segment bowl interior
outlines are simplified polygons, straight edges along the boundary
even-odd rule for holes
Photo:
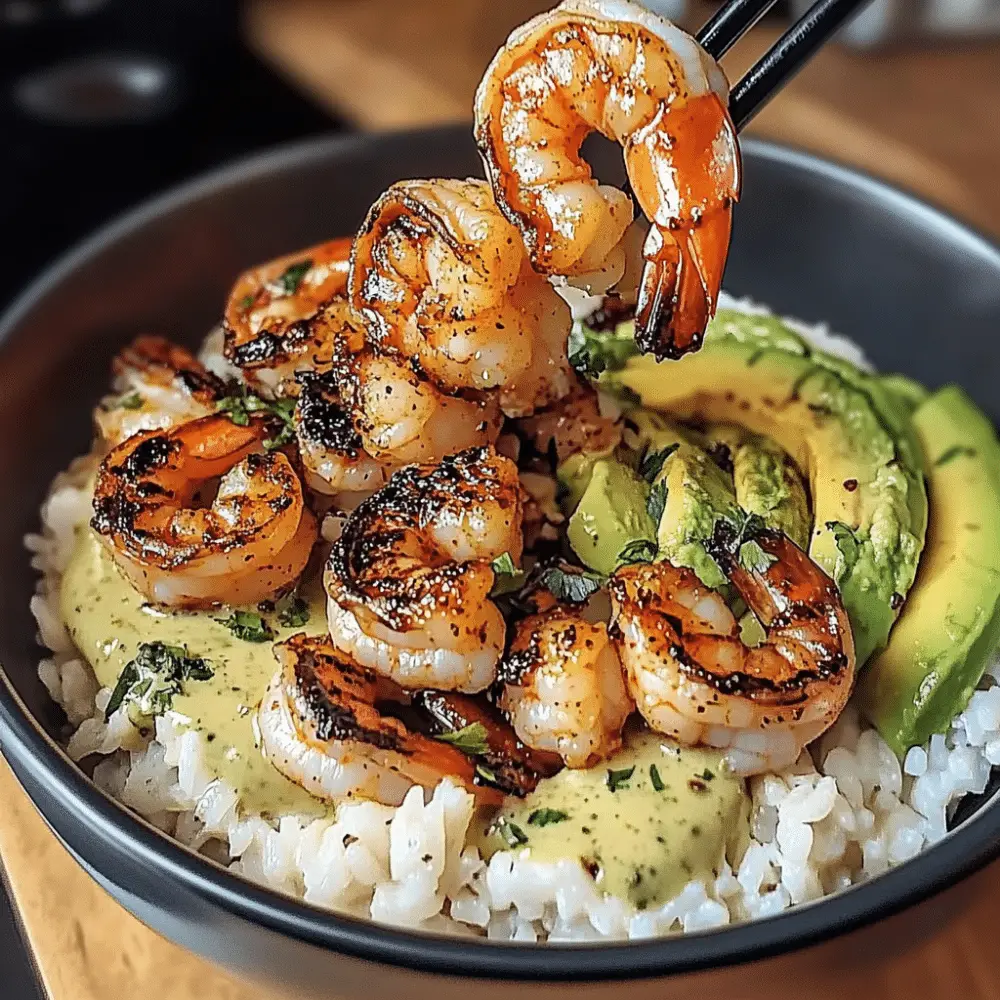
[[[0,661],[21,699],[50,735],[59,736],[63,720],[38,680],[34,622],[26,610],[35,581],[21,538],[38,527],[38,509],[53,475],[90,444],[90,409],[106,386],[109,361],[118,347],[138,332],[158,332],[194,344],[217,322],[231,281],[245,266],[356,229],[368,205],[391,182],[402,177],[479,175],[480,165],[466,128],[319,142],[248,161],[168,195],[106,229],[64,259],[22,297],[0,327],[0,507],[6,514],[0,535],[3,599],[0,603]],[[726,288],[808,321],[823,321],[859,342],[880,370],[901,370],[933,386],[960,381],[995,420],[1000,419],[1000,394],[993,378],[996,331],[1000,330],[1000,253],[970,231],[921,204],[865,178],[787,150],[748,141],[744,198],[738,211]],[[619,173],[618,152],[601,147],[595,151],[599,172],[609,177]]]

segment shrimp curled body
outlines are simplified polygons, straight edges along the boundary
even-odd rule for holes
[[[559,398],[568,391],[572,374],[565,352],[571,321],[570,310],[546,280],[531,269],[519,234],[496,207],[489,186],[481,180],[406,180],[393,185],[375,202],[356,239],[351,259],[350,296],[353,307],[365,318],[371,340],[378,348],[410,359],[445,392],[498,390],[501,406],[508,415],[520,415]]]
[[[474,448],[445,459],[437,466],[409,466],[396,473],[385,487],[361,503],[351,515],[330,554],[324,579],[331,639],[338,648],[405,687],[478,692],[493,682],[505,639],[504,619],[489,597],[495,574],[490,562],[507,552],[516,563],[521,554],[522,498],[515,465],[489,448]]]
[[[567,0],[516,29],[492,61],[477,91],[475,136],[499,206],[522,233],[536,269],[544,273],[570,275],[595,271],[620,241],[633,217],[627,196],[615,188],[597,184],[580,153],[581,141],[594,130],[623,146],[626,169],[636,200],[652,224],[645,243],[636,327],[636,344],[660,358],[675,357],[697,347],[717,300],[730,239],[732,206],[740,192],[741,164],[736,132],[727,110],[728,86],[720,69],[688,34],[629,0]]]
[[[588,622],[575,611],[559,608],[546,613],[530,616],[519,623],[510,651],[499,668],[499,676],[504,685],[500,703],[521,740],[533,749],[559,753],[569,767],[588,768],[620,748],[623,724],[635,706],[625,686],[618,652],[610,642],[605,624]]]
[[[850,695],[856,664],[850,623],[833,581],[785,536],[768,530],[754,539],[772,563],[766,568],[745,569],[729,543],[715,545],[712,554],[728,574],[731,584],[764,626],[765,640],[753,648],[742,643],[739,625],[722,596],[705,587],[690,569],[676,568],[666,561],[622,567],[609,582],[616,617],[611,630],[626,670],[629,689],[649,726],[684,743],[727,748],[729,765],[738,773],[749,774],[780,769],[794,762],[803,747],[824,732],[838,717]]]
[[[192,609],[223,603],[252,603],[273,597],[292,586],[304,569],[317,534],[316,519],[306,505],[298,476],[284,454],[261,450],[268,429],[258,419],[239,427],[222,414],[200,418],[163,431],[148,431],[133,436],[109,452],[100,465],[95,486],[93,527],[101,536],[123,574],[153,602]],[[204,491],[217,478],[222,477],[211,506],[204,506]]]
[[[279,771],[312,794],[334,802],[359,796],[398,806],[414,783],[432,790],[445,777],[465,786],[483,803],[496,804],[503,798],[496,789],[483,786],[476,776],[474,760],[457,749],[413,730],[384,709],[407,698],[394,683],[363,667],[322,638],[297,634],[274,648],[281,667],[261,703],[257,717],[264,752]]]

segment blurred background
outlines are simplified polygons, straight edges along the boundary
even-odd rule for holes
[[[106,219],[150,194],[235,156],[297,137],[339,130],[416,127],[470,118],[472,93],[484,67],[511,27],[550,4],[542,0],[0,0],[0,67],[4,155],[0,160],[0,219],[4,232],[16,235],[0,275],[0,300],[6,300],[51,257]],[[836,46],[824,52],[753,125],[753,131],[863,167],[922,194],[989,231],[1000,232],[1000,28],[1000,0],[874,0]],[[733,79],[780,33],[789,16],[808,8],[809,0],[785,0],[725,61]],[[649,6],[694,28],[718,6],[698,0],[649,0]]]
[[[297,138],[343,131],[410,128],[470,120],[473,91],[487,62],[511,28],[555,0],[0,0],[0,231],[7,234],[0,284],[0,304],[10,298],[45,264],[95,227],[158,191],[235,157]],[[997,236],[1000,231],[1000,0],[875,0],[834,45],[823,51],[753,124],[750,131],[858,166],[919,194]],[[64,975],[69,995],[77,996],[82,976],[95,978],[91,996],[120,996],[125,983],[141,978],[130,963],[88,962],[77,915],[46,895],[33,873],[52,869],[48,887],[70,880],[98,906],[112,907],[47,837],[25,802],[0,808],[0,848],[37,945],[47,931],[58,947],[37,956],[49,981]],[[731,79],[736,79],[810,1],[787,0],[724,60]],[[29,965],[14,956],[13,926],[0,894],[0,995],[6,1000],[35,993]],[[129,946],[153,981],[216,981],[200,964],[183,971],[152,937]],[[698,0],[647,0],[648,5],[694,29],[706,20],[716,5]],[[103,952],[118,954],[122,915],[107,910],[107,920],[87,925]],[[45,914],[65,915],[65,924],[48,926]]]

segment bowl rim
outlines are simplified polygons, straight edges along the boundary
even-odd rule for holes
[[[99,789],[35,720],[0,664],[0,747],[18,774],[45,788],[75,814],[86,818],[89,834],[115,852],[124,853],[231,915],[303,942],[357,958],[428,973],[512,981],[601,981],[652,978],[758,960],[827,940],[894,914],[949,887],[1000,856],[1000,811],[994,798],[938,842],[913,859],[872,880],[811,903],[798,905],[773,916],[711,930],[641,941],[542,946],[445,937],[404,930],[324,910],[241,878],[162,833]],[[293,166],[348,155],[353,149],[412,140],[446,142],[466,133],[463,125],[382,134],[326,137],[289,144],[230,163],[173,188],[108,223],[52,263],[13,302],[0,320],[0,348],[26,315],[75,270],[120,238],[200,197]],[[826,183],[851,189],[864,201],[919,220],[923,227],[990,263],[1000,274],[1000,248],[984,235],[937,208],[870,175],[799,150],[758,139],[744,139],[743,148],[752,158],[817,176]]]

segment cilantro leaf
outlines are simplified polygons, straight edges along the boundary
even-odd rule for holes
[[[281,625],[287,627],[297,627],[305,625],[308,621],[310,616],[309,606],[306,601],[293,592],[284,596],[277,602],[276,607],[278,614],[278,620]]]
[[[606,783],[608,788],[611,792],[615,792],[621,787],[627,784],[632,777],[635,770],[634,764],[631,768],[617,770],[613,769],[608,769]]]
[[[647,482],[652,483],[659,475],[666,461],[677,449],[679,445],[675,443],[662,449],[654,451],[647,451],[640,460],[638,472]]]
[[[561,822],[569,818],[569,814],[561,810],[546,808],[542,808],[533,811],[528,818],[529,825],[534,825],[542,827],[552,824]]]
[[[263,445],[266,450],[274,450],[291,442],[295,436],[294,412],[296,401],[293,397],[284,397],[274,400],[267,400],[244,390],[237,394],[226,397],[219,401],[216,407],[216,412],[225,413],[233,423],[239,426],[248,426],[253,414],[262,414],[277,425],[276,434],[264,440]]]
[[[568,342],[569,361],[577,371],[593,379],[606,371],[618,371],[623,369],[630,358],[639,354],[630,325],[623,325],[613,330],[599,331],[587,326],[584,322],[577,321],[573,326]]]
[[[550,567],[544,571],[540,579],[541,584],[558,600],[576,604],[583,604],[604,585],[604,578],[598,574],[585,571],[576,572],[565,570],[559,567]]]
[[[660,480],[652,486],[646,505],[647,512],[655,524],[658,524],[664,512],[667,500],[668,492],[667,484],[664,480]]]
[[[493,771],[479,764],[477,764],[475,768],[475,772],[481,779],[491,783],[496,784],[498,780],[497,777]]]
[[[174,694],[183,693],[183,682],[187,680],[209,680],[214,674],[214,670],[206,659],[188,656],[186,647],[173,646],[158,641],[151,643],[143,643],[138,647],[135,658],[125,663],[105,710],[105,722],[124,704],[128,704],[139,717],[157,716],[170,708]]]
[[[295,294],[305,276],[313,266],[313,259],[307,258],[289,265],[270,285],[273,291],[277,294],[288,296]]]
[[[525,573],[517,568],[509,552],[504,552],[502,555],[492,560],[491,565],[495,575],[495,580],[489,596],[494,597],[513,592],[520,589],[525,579]]]
[[[125,395],[118,400],[116,406],[128,410],[135,410],[141,408],[144,402],[143,396],[137,391],[134,391]]]
[[[649,770],[651,783],[653,788],[656,792],[661,792],[665,790],[665,785],[655,764],[651,764]]]
[[[236,610],[226,619],[216,619],[216,621],[228,628],[234,637],[247,642],[260,643],[268,641],[274,638],[274,632],[263,617],[259,613]]]
[[[838,567],[837,580],[838,584],[851,573],[859,557],[861,544],[855,533],[848,525],[838,521],[826,522],[826,527],[833,533],[835,542],[843,559],[843,567]]]
[[[486,754],[489,749],[487,730],[482,723],[476,722],[455,731],[438,734],[435,738],[440,741],[451,745],[469,756],[476,756]]]
[[[618,565],[627,565],[652,562],[659,550],[656,542],[643,538],[638,538],[628,543],[618,556]]]
[[[254,303],[255,299],[255,295],[251,294],[247,294],[238,302],[238,307],[241,312],[246,312]]]
[[[510,848],[515,848],[528,842],[528,837],[518,825],[506,819],[502,818],[494,825],[494,831]]]
[[[749,573],[763,574],[771,565],[777,561],[777,557],[765,552],[758,542],[752,539],[741,544],[738,551],[739,563],[744,570]]]

